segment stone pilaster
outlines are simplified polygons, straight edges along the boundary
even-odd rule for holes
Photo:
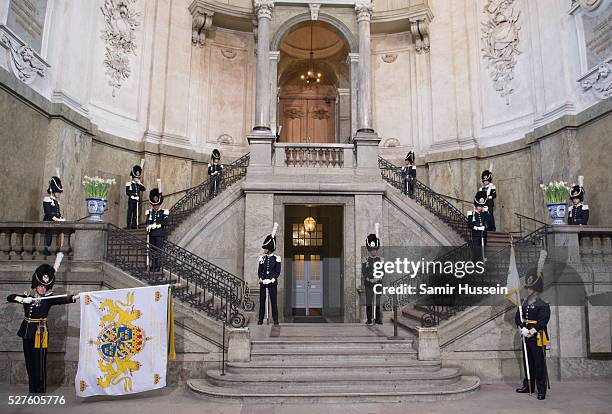
[[[270,124],[271,131],[275,136],[277,133],[277,114],[278,92],[277,76],[278,64],[280,56],[280,51],[270,51],[269,54],[270,86],[270,100],[269,98]]]
[[[354,137],[357,131],[358,109],[358,100],[357,98],[358,94],[357,92],[359,84],[359,71],[358,67],[359,61],[359,53],[349,53],[347,57],[347,63],[349,64],[350,82],[350,102],[351,132],[350,136]]]

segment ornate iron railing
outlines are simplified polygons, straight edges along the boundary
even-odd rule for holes
[[[151,284],[178,283],[182,286],[173,291],[177,298],[213,318],[235,327],[244,327],[248,321],[242,311],[252,311],[255,303],[250,299],[248,285],[241,279],[173,243],[166,241],[162,249],[157,248],[146,241],[116,226],[109,225],[107,243],[106,260],[135,277]],[[159,260],[161,266],[159,271],[150,271],[149,267],[155,259]]]
[[[414,200],[443,221],[459,234],[467,242],[470,238],[470,232],[467,223],[467,216],[459,210],[441,195],[420,181],[416,180],[414,194]],[[404,178],[401,173],[401,168],[395,165],[389,161],[379,156],[378,161],[381,174],[383,179],[399,190],[404,191]]]
[[[246,173],[250,158],[250,154],[248,153],[229,164],[224,166],[224,170],[216,182],[216,187],[211,178],[192,188],[170,208],[170,215],[167,226],[168,231],[172,231],[195,210],[208,202],[221,192],[244,177]]]
[[[417,295],[403,295],[395,298],[396,306],[414,305],[416,310],[421,313],[420,325],[424,327],[436,326],[442,321],[446,320],[460,312],[478,303],[467,303],[457,295]],[[546,247],[548,225],[544,225],[520,237],[514,241],[516,263],[520,274],[536,263],[541,249]],[[503,287],[507,282],[507,273],[509,265],[510,245],[500,250],[486,255],[486,272],[478,281],[480,286],[494,286],[499,283]],[[421,272],[414,278],[406,276],[396,280],[391,284],[396,287],[405,284],[416,286],[424,284],[430,287],[445,286],[448,282],[451,286],[456,282],[455,275],[436,272],[425,274]],[[434,261],[447,262],[472,261],[477,254],[469,242],[445,253],[434,259]],[[393,298],[387,297],[385,304],[385,310],[391,310],[393,305]]]

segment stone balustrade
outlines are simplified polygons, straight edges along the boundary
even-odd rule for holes
[[[105,253],[105,242],[106,224],[98,224],[67,222],[0,222],[0,261],[53,260],[59,252],[64,254],[65,259],[88,260],[102,260]]]
[[[311,144],[275,143],[274,150],[275,166],[323,168],[352,168],[354,163],[353,151],[355,147],[351,144]]]

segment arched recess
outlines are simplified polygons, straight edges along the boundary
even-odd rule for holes
[[[272,129],[276,132],[278,126],[283,125],[284,132],[280,133],[281,140],[292,142],[347,142],[354,133],[356,125],[356,92],[358,88],[356,75],[357,63],[358,41],[345,23],[333,16],[321,13],[315,23],[321,23],[343,43],[343,57],[337,54],[334,57],[334,64],[318,60],[317,64],[324,70],[339,65],[343,69],[333,76],[328,72],[327,80],[335,79],[335,91],[331,106],[327,97],[322,100],[326,103],[315,104],[311,109],[312,97],[309,98],[308,110],[299,111],[292,107],[290,111],[292,120],[288,121],[285,115],[287,110],[279,98],[279,92],[284,88],[282,80],[288,75],[287,68],[292,74],[294,68],[283,65],[284,58],[279,62],[280,54],[286,52],[284,44],[290,34],[299,28],[312,21],[310,13],[304,13],[293,17],[282,23],[272,37],[270,51],[275,57],[270,59],[271,83],[271,97],[270,108]],[[327,122],[321,117],[328,117],[325,112],[320,106],[330,109],[329,114],[334,118],[333,125],[322,129],[329,132],[328,140],[317,138],[310,140],[312,134],[319,136],[318,132],[310,131],[312,125],[318,131],[317,125]],[[285,136],[289,130],[300,130],[306,139],[289,139]],[[301,113],[305,114],[305,121],[300,121],[293,116]],[[317,118],[313,120],[309,119],[312,111]],[[307,126],[302,126],[301,122],[305,122]],[[324,98],[319,97],[314,100]],[[293,106],[294,102],[289,105]]]

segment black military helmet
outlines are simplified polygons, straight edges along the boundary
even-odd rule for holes
[[[525,288],[528,288],[538,292],[543,292],[543,278],[541,272],[537,272],[537,268],[532,268],[527,271],[525,281]]]
[[[55,277],[56,271],[52,265],[46,264],[41,264],[35,271],[32,277],[31,285],[32,289],[36,288],[38,286],[45,286],[49,291],[53,286],[55,281]]]
[[[481,178],[482,182],[487,181],[492,182],[492,173],[489,169],[485,169],[481,174]]]
[[[375,223],[375,232],[370,234],[366,237],[366,247],[368,251],[377,250],[380,248],[379,229],[379,223]]]
[[[48,194],[57,193],[62,193],[63,191],[61,179],[57,176],[53,176],[49,181],[47,191]]]
[[[484,191],[478,191],[475,196],[474,199],[474,205],[477,206],[484,206],[486,205],[487,197],[487,193]]]
[[[141,178],[142,174],[142,167],[139,165],[134,165],[131,170],[130,175],[133,178]]]
[[[149,198],[150,203],[154,206],[159,205],[163,203],[164,197],[162,193],[160,193],[159,189],[155,188],[150,191]]]
[[[278,227],[278,223],[274,223],[273,228],[271,234],[267,235],[262,245],[262,248],[271,251],[275,251],[276,249],[276,239],[275,235]]]
[[[570,191],[570,199],[578,198],[581,201],[585,200],[584,199],[584,189],[582,186],[578,185],[573,185],[573,186]]]
[[[405,160],[409,161],[410,162],[414,163],[415,159],[415,153],[412,151],[410,151],[406,156]]]
[[[221,156],[220,151],[217,149],[213,149],[211,158],[213,159],[211,160],[220,160]]]

